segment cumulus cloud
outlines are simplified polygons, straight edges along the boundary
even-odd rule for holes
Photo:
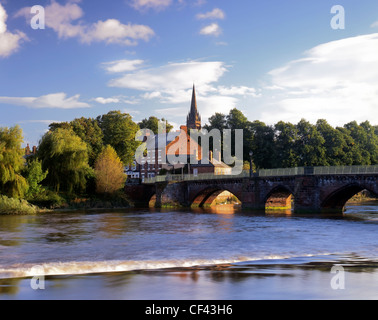
[[[120,73],[124,72],[133,71],[137,69],[142,65],[143,65],[144,61],[142,60],[134,59],[136,60],[128,60],[124,59],[126,60],[120,60],[102,63],[103,68],[108,72],[111,73]]]
[[[212,115],[214,111],[227,113],[232,108],[237,106],[240,97],[245,96],[256,98],[261,94],[256,89],[245,86],[222,86],[216,85],[228,70],[228,66],[222,61],[187,61],[189,62],[169,63],[160,67],[152,68],[140,69],[134,72],[125,73],[123,76],[116,78],[110,81],[109,86],[137,90],[142,92],[140,98],[146,100],[153,100],[158,103],[165,104],[164,108],[157,108],[156,112],[166,117],[181,117],[186,116],[191,97],[193,81],[197,89],[197,100],[200,105],[201,113],[203,120]],[[167,107],[167,105],[175,105],[172,107]]]
[[[361,121],[378,119],[378,54],[378,33],[348,38],[327,43],[317,46],[306,52],[303,58],[291,61],[285,65],[270,72],[271,82],[268,87],[275,93],[275,97],[271,100],[271,106],[263,116],[269,122],[281,120],[297,121],[304,117],[311,122],[323,118],[336,125],[341,125],[353,120]]]
[[[81,20],[84,15],[83,9],[74,1],[69,1],[64,6],[53,0],[52,0],[50,4],[45,7],[46,26],[52,29],[57,33],[59,38],[65,39],[70,38],[78,38],[81,42],[89,44],[93,42],[104,42],[110,44],[137,45],[139,40],[148,41],[155,33],[149,26],[128,23],[124,24],[115,19],[109,19],[104,21],[100,20],[95,23],[89,24]],[[23,16],[30,20],[30,7],[20,9],[15,16]]]
[[[101,104],[120,103],[120,99],[118,98],[110,98],[96,97],[98,98],[94,98],[93,100]]]
[[[161,10],[166,8],[172,4],[172,0],[131,0],[130,4],[131,4],[132,7],[138,10],[153,9],[157,10]]]
[[[221,20],[225,18],[225,14],[224,11],[218,8],[216,8],[209,12],[204,13],[200,13],[196,15],[197,19],[219,19]]]
[[[199,86],[206,87],[210,84],[218,81],[219,79],[227,70],[223,62],[217,61],[202,62],[200,61],[187,61],[189,62],[174,63],[170,63],[166,65],[154,68],[138,70],[138,71],[131,73],[127,73],[121,77],[111,80],[109,84],[112,87],[116,87],[134,89],[144,91],[162,91],[166,93],[173,93],[183,90],[189,89],[193,81]]]
[[[123,96],[118,96],[114,97],[108,97],[110,98],[99,97],[92,99],[94,101],[101,104],[106,104],[121,103],[132,104],[136,104],[140,101],[138,99],[132,98],[127,98]]]
[[[222,33],[222,29],[220,27],[217,23],[213,23],[209,25],[204,27],[200,30],[200,34],[202,35],[211,36],[218,36]]]
[[[4,7],[0,4],[0,57],[7,57],[16,52],[19,48],[22,41],[28,40],[27,36],[23,33],[19,31],[15,31],[14,33],[8,31],[6,23],[8,16]]]
[[[55,93],[51,94],[45,95],[38,97],[0,97],[0,104],[4,104],[20,106],[37,109],[44,108],[70,109],[81,108],[88,108],[91,106],[84,102],[79,101],[80,95],[75,95],[71,97],[67,97],[66,93]]]

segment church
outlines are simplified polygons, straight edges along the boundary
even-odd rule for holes
[[[191,104],[190,111],[186,120],[186,125],[180,126],[180,130],[173,132],[158,134],[151,139],[147,139],[147,162],[142,165],[136,163],[136,160],[133,165],[125,168],[125,173],[132,179],[140,179],[143,181],[147,178],[153,178],[162,173],[189,173],[195,176],[199,174],[208,173],[219,175],[229,174],[232,169],[221,161],[220,151],[215,157],[211,151],[209,155],[202,155],[202,150],[197,141],[191,138],[190,134],[190,130],[202,130],[201,116],[198,111],[195,86],[193,85]],[[191,165],[179,164],[173,165],[162,160],[164,156],[180,156],[189,163],[190,158],[195,157],[199,163]],[[164,147],[160,146],[159,142],[162,138],[165,143],[160,144]],[[208,159],[206,163],[201,163],[204,158]]]

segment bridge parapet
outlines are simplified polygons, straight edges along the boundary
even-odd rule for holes
[[[342,212],[347,201],[355,194],[363,190],[367,190],[378,197],[378,166],[346,166],[342,167],[307,167],[280,169],[260,170],[251,176],[249,171],[243,171],[241,175],[231,176],[209,174],[195,175],[182,175],[162,176],[147,180],[139,187],[147,187],[142,197],[147,198],[154,190],[157,197],[157,204],[163,206],[167,204],[178,204],[184,207],[196,204],[208,204],[214,195],[222,191],[229,191],[237,197],[245,208],[261,210],[267,207],[288,207],[293,197],[294,211],[306,211],[319,212],[325,210]]]
[[[378,174],[378,165],[374,165],[372,166],[344,166],[322,167],[301,167],[289,168],[267,169],[263,169],[259,170],[253,174],[253,177],[273,177],[296,176],[321,175],[347,175],[370,174]],[[182,175],[173,175],[159,176],[152,178],[145,179],[143,184],[153,184],[161,182],[171,182],[192,181],[215,180],[246,178],[251,178],[250,170],[244,170],[240,175],[224,175],[206,174],[190,175],[186,174]]]

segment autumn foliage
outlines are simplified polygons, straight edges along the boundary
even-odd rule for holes
[[[95,163],[96,190],[97,193],[104,194],[111,194],[121,189],[124,185],[126,179],[126,175],[124,173],[122,161],[121,161],[113,147],[107,145],[103,151],[99,155]]]

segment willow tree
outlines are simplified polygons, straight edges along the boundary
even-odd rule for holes
[[[0,128],[0,193],[17,198],[22,198],[27,191],[28,187],[27,181],[25,179],[21,174],[21,172],[24,168],[25,160],[23,157],[24,151],[21,147],[23,140],[22,129],[18,126],[10,128]]]
[[[121,160],[118,156],[116,152],[112,147],[108,145],[100,154],[98,158],[95,163],[96,192],[104,194],[111,194],[121,189],[125,185],[126,176],[124,173],[124,167]]]
[[[88,153],[87,144],[70,129],[65,129],[59,128],[50,133],[50,131],[43,136],[40,142],[38,150],[38,158],[42,160],[43,169],[49,171],[46,179],[49,185],[53,187],[57,192],[62,191],[67,191],[70,195],[75,190],[82,192],[86,186],[87,177],[91,173],[91,169],[88,164]]]

